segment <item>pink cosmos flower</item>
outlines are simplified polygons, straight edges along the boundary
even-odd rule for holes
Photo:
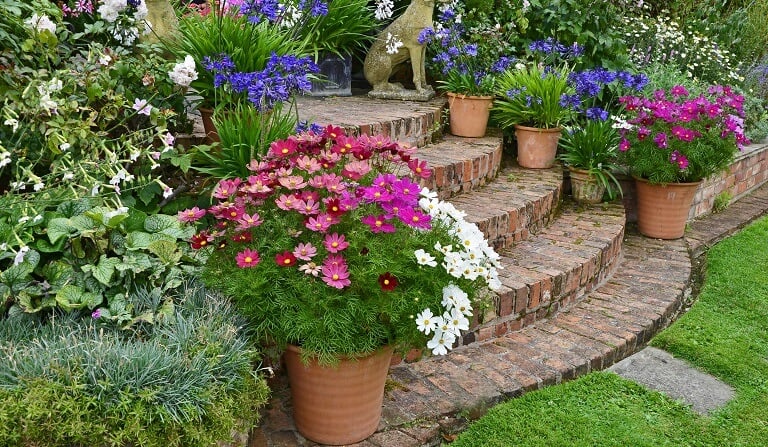
[[[289,251],[285,251],[276,255],[275,260],[278,266],[285,267],[290,267],[296,264],[297,260],[295,256]]]
[[[670,155],[670,162],[677,165],[680,170],[683,171],[687,169],[689,163],[687,157],[679,152],[680,151],[674,150]]]
[[[362,188],[363,194],[363,199],[369,202],[380,203],[385,203],[391,201],[393,197],[392,193],[384,187],[375,185],[370,186]]]
[[[308,218],[305,227],[313,231],[323,233],[327,231],[331,224],[325,219],[323,214],[323,216],[312,216]]]
[[[667,148],[667,137],[666,133],[660,132],[655,136],[653,140],[657,147],[662,148],[662,149]]]
[[[426,161],[420,161],[414,158],[408,161],[408,166],[411,171],[417,176],[425,179],[430,178],[432,174],[432,170],[429,169]]]
[[[404,208],[399,212],[398,217],[403,223],[411,227],[421,229],[427,230],[431,228],[431,216],[413,208]]]
[[[376,216],[370,215],[364,217],[361,219],[362,223],[367,224],[373,233],[394,233],[396,230],[395,226],[387,221],[383,215]]]
[[[685,97],[689,95],[689,93],[685,87],[680,85],[676,85],[671,88],[670,92],[672,96],[677,97]]]
[[[255,212],[251,215],[243,213],[238,221],[238,225],[237,230],[244,230],[261,225],[263,222],[260,217],[259,214]]]
[[[325,247],[329,253],[337,253],[344,250],[349,247],[349,243],[346,240],[344,235],[339,235],[338,233],[334,233],[326,236],[324,242]]]
[[[307,184],[303,177],[299,176],[288,176],[286,177],[280,177],[278,181],[281,185],[288,189],[293,190],[298,190],[304,188]]]
[[[317,248],[310,243],[299,243],[294,250],[293,253],[296,258],[300,260],[306,261],[310,261],[317,253]]]
[[[178,212],[177,217],[180,222],[187,223],[194,222],[205,216],[207,210],[202,210],[197,207],[186,209],[182,211]]]
[[[319,213],[319,203],[311,199],[307,200],[308,201],[300,200],[296,201],[294,208],[295,210],[304,215],[315,215]]]
[[[343,256],[339,254],[329,254],[323,262],[323,266],[342,266],[347,269],[347,263]]]
[[[349,277],[349,273],[346,266],[336,265],[324,265],[322,268],[322,273],[323,275],[322,280],[330,286],[338,289],[342,289],[351,284]]]
[[[245,249],[237,254],[235,259],[238,267],[242,268],[246,268],[255,267],[260,261],[260,257],[258,252],[254,250],[249,249]]]
[[[294,195],[290,195],[282,194],[275,202],[277,207],[285,211],[289,211],[294,210],[298,202]]]
[[[421,187],[418,184],[413,182],[406,178],[393,182],[392,187],[393,192],[398,199],[410,204],[416,204],[418,201]]]
[[[371,168],[370,164],[366,161],[361,161],[357,160],[348,163],[345,165],[341,173],[344,176],[348,178],[356,181],[360,179],[369,172],[370,172]]]
[[[336,139],[334,144],[331,148],[332,151],[343,155],[353,153],[360,145],[356,137],[350,137],[344,136]]]
[[[321,169],[321,165],[317,159],[305,155],[300,157],[296,161],[296,166],[300,169],[310,174],[318,171]]]
[[[217,198],[222,199],[226,199],[237,192],[238,188],[241,183],[241,179],[237,178],[233,180],[221,180],[217,185],[214,190],[212,195]]]
[[[278,157],[286,157],[291,155],[297,151],[298,147],[296,140],[289,138],[271,143],[270,148],[268,154],[272,156]]]

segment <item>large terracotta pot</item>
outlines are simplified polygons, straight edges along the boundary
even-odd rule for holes
[[[357,443],[367,438],[375,432],[381,418],[384,388],[393,351],[392,347],[385,347],[366,357],[355,359],[342,358],[337,366],[322,366],[313,358],[305,365],[301,360],[301,348],[289,345],[285,353],[285,359],[292,396],[294,421],[299,432],[305,437],[317,443],[332,445],[343,445]]]
[[[450,128],[450,133],[457,136],[478,138],[485,135],[493,100],[493,96],[473,96],[461,95],[453,93],[447,93],[449,106],[450,118],[449,122]]]
[[[599,182],[595,176],[591,175],[588,171],[571,167],[569,167],[572,197],[579,203],[594,204],[600,203],[606,190],[606,186]]]
[[[653,184],[644,179],[635,178],[636,188],[638,229],[645,236],[661,239],[675,239],[683,237],[692,202],[700,182],[685,183]]]
[[[517,142],[518,158],[518,164],[522,167],[526,168],[541,169],[553,167],[557,151],[558,144],[562,131],[561,127],[553,128],[536,128],[519,125],[514,125]]]
[[[214,110],[209,108],[198,107],[199,112],[200,110],[204,131],[205,133],[206,143],[210,144],[216,142],[221,142],[216,128],[212,118],[213,116]]]

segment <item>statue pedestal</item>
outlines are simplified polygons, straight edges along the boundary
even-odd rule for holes
[[[377,99],[397,99],[411,101],[428,101],[434,97],[435,97],[435,92],[430,85],[427,88],[421,91],[402,88],[387,90],[373,90],[368,93],[369,97]]]

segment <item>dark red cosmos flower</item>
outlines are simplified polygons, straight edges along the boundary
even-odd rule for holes
[[[379,276],[378,281],[380,286],[383,291],[393,291],[396,287],[398,285],[398,281],[396,277],[389,272],[387,272]]]
[[[277,264],[282,267],[289,267],[294,266],[297,262],[296,256],[289,251],[285,251],[285,252],[277,254],[275,258]]]

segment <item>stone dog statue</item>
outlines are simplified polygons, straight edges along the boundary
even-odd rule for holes
[[[425,60],[426,46],[419,44],[418,37],[424,28],[432,28],[432,17],[436,0],[410,0],[411,2],[402,15],[397,18],[379,34],[366,56],[364,63],[364,76],[374,89],[368,93],[370,97],[382,99],[394,99],[426,101],[434,96],[434,90],[426,83],[425,70]],[[389,79],[398,65],[403,64],[410,59],[415,90],[405,89],[400,83],[390,83]],[[388,54],[387,49],[387,39],[390,34],[404,43],[395,54]],[[442,3],[449,0],[437,0]]]

